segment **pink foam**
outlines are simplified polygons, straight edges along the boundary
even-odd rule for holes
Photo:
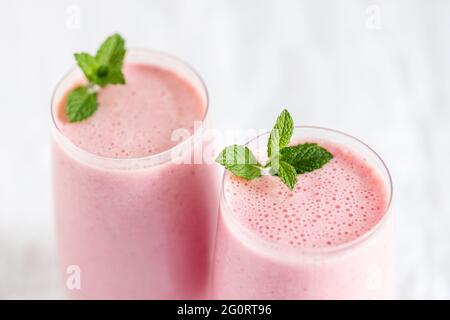
[[[388,202],[387,188],[378,174],[365,159],[339,146],[329,143],[320,143],[334,155],[333,159],[322,168],[313,172],[298,176],[298,183],[292,192],[282,183],[278,177],[267,176],[251,181],[247,181],[228,174],[225,184],[225,196],[233,213],[241,223],[264,239],[294,248],[319,248],[336,246],[354,240],[367,232],[375,226],[384,215]]]

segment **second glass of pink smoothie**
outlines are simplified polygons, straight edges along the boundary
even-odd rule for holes
[[[81,122],[68,123],[64,111],[67,93],[85,80],[78,68],[69,73],[57,87],[52,102],[54,204],[59,252],[61,266],[68,282],[77,280],[78,284],[66,283],[70,297],[88,299],[201,299],[208,295],[210,264],[218,204],[216,167],[205,163],[194,164],[192,158],[211,142],[201,138],[201,130],[207,123],[208,101],[206,88],[200,78],[189,66],[170,56],[147,50],[129,50],[123,70],[127,84],[107,86],[98,93],[99,108],[93,116]],[[174,130],[182,128],[185,136],[172,137]],[[195,121],[201,126],[196,128]]]
[[[219,299],[389,299],[394,297],[393,222],[389,209],[392,193],[391,179],[383,162],[371,149],[357,139],[336,131],[311,127],[298,127],[294,129],[293,143],[316,142],[333,154],[333,159],[319,170],[299,175],[295,188],[291,191],[275,176],[267,175],[248,181],[226,172],[223,180],[213,273],[213,297]],[[257,154],[258,159],[264,164],[268,135],[264,134],[249,142],[248,147]]]

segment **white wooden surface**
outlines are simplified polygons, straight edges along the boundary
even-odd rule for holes
[[[218,128],[269,128],[282,107],[288,107],[299,124],[319,125],[343,130],[365,141],[380,153],[390,167],[395,186],[394,212],[397,217],[398,294],[400,298],[450,298],[450,171],[449,167],[450,149],[450,40],[450,1],[350,0],[345,1],[225,0],[154,1],[2,0],[0,4],[0,166],[0,298],[58,298],[51,205],[48,116],[50,96],[57,82],[73,63],[72,53],[81,50],[94,51],[101,40],[115,30],[126,36],[129,46],[155,48],[175,54],[190,62],[203,76],[208,85],[212,101],[212,113]]]

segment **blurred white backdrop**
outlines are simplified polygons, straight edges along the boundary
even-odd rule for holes
[[[77,51],[95,51],[99,43],[110,33],[118,31],[127,39],[128,46],[154,48],[180,56],[194,66],[204,78],[210,91],[212,115],[218,129],[270,128],[281,107],[289,108],[297,124],[318,125],[342,130],[361,139],[377,150],[390,168],[394,181],[394,212],[397,218],[398,298],[450,298],[450,198],[449,191],[450,171],[448,163],[450,156],[450,80],[449,1],[377,0],[317,1],[279,0],[209,0],[161,1],[1,0],[0,5],[0,189],[0,298],[60,298],[55,261],[51,197],[49,139],[49,106],[52,90],[63,75],[74,63],[72,54]]]

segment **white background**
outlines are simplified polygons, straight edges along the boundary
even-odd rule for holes
[[[450,89],[450,1],[378,1],[374,0],[320,1],[247,0],[131,1],[0,0],[0,298],[59,298],[55,263],[51,195],[49,141],[49,106],[51,94],[57,82],[74,63],[72,53],[82,50],[93,52],[104,38],[117,30],[127,39],[128,46],[156,48],[179,56],[193,65],[205,79],[211,96],[211,112],[218,128],[270,128],[282,107],[289,108],[297,124],[325,126],[345,131],[363,140],[379,152],[390,168],[395,184],[393,211],[397,218],[398,298],[450,298]]]

